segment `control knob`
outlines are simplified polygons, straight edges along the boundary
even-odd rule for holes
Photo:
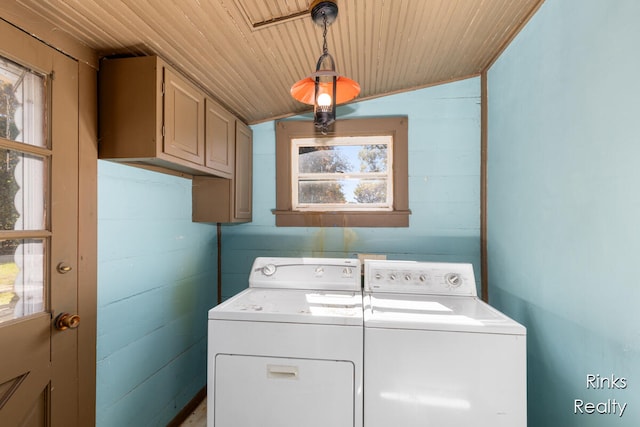
[[[262,267],[262,273],[266,276],[272,276],[276,271],[276,266],[273,264],[268,264]]]
[[[458,274],[454,273],[450,273],[445,276],[446,283],[451,287],[456,288],[462,285],[462,279]]]

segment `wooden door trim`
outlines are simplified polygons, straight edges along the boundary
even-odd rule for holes
[[[80,62],[79,67],[79,148],[78,159],[79,163],[78,240],[78,313],[81,317],[82,327],[78,328],[79,370],[79,426],[90,426],[95,424],[96,410],[96,352],[97,330],[97,168],[98,151],[97,110],[97,72],[91,67]]]

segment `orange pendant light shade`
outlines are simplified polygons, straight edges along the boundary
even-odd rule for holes
[[[347,102],[355,98],[360,92],[360,87],[358,83],[351,79],[341,76],[336,76],[336,97],[335,104],[341,104]],[[307,77],[294,84],[291,88],[291,94],[296,100],[309,105],[314,105],[315,101],[315,80],[311,77]],[[332,92],[331,81],[324,83],[319,83],[320,88],[320,92],[328,93]]]
[[[314,23],[323,26],[323,52],[317,62],[315,72],[291,86],[290,94],[297,100],[303,103],[314,106],[314,125],[322,133],[326,135],[331,125],[335,122],[336,112],[336,105],[347,102],[355,98],[360,92],[360,87],[358,83],[348,78],[338,75],[335,70],[335,63],[333,57],[329,54],[327,44],[327,26],[334,22],[337,17],[338,9],[335,0],[316,0],[311,6],[311,15]]]

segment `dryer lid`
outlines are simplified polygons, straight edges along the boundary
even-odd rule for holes
[[[264,322],[315,324],[350,325],[363,326],[362,296],[360,291],[329,291],[257,288],[249,288],[214,308],[209,311],[209,319]]]
[[[370,328],[403,329],[503,334],[526,335],[525,327],[489,305],[475,297],[426,295],[388,294],[370,294],[364,296],[364,326]]]

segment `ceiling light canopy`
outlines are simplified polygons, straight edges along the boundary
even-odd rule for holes
[[[355,98],[360,93],[360,87],[358,83],[348,78],[338,75],[335,70],[335,63],[332,56],[328,52],[326,36],[327,32],[327,27],[333,23],[337,17],[338,9],[336,2],[332,0],[316,0],[311,7],[311,15],[313,22],[323,27],[323,53],[318,60],[315,72],[291,86],[291,95],[299,101],[314,106],[314,125],[324,134],[328,133],[328,128],[335,120],[336,105],[347,102]]]

